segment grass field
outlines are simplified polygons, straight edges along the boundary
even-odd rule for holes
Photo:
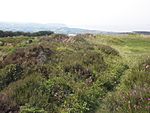
[[[93,39],[89,39],[90,42],[94,44],[101,44],[108,45],[116,49],[117,50],[118,50],[122,57],[130,63],[130,61],[135,60],[139,60],[143,58],[144,57],[149,57],[150,55],[150,37],[142,35],[112,35],[114,36],[110,35],[101,35],[97,36],[93,41]]]

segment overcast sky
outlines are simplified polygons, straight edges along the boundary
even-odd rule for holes
[[[0,0],[0,21],[3,22],[19,22],[46,23],[61,23],[66,24],[70,26],[76,27],[80,27],[92,29],[106,30],[109,31],[120,31],[141,30],[150,30],[150,0]]]

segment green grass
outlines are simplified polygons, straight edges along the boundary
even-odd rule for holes
[[[124,59],[125,61],[130,62],[133,60],[140,59],[145,56],[150,56],[150,37],[145,37],[141,35],[118,35],[114,36],[108,35],[109,36],[105,35],[99,35],[101,36],[97,36],[94,40],[92,39],[88,39],[89,42],[93,44],[103,44],[108,45],[114,48],[119,51],[119,52]]]

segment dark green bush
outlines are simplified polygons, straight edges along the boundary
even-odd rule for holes
[[[106,54],[110,55],[114,55],[119,56],[119,52],[113,48],[109,46],[103,45],[102,44],[99,48],[100,50]]]
[[[63,62],[63,65],[66,67],[78,64],[81,65],[87,69],[93,71],[101,72],[105,70],[107,67],[107,66],[102,55],[99,53],[95,51],[88,50],[86,51],[75,52],[71,54],[65,54],[60,56]]]
[[[8,86],[11,82],[15,82],[16,80],[20,79],[23,73],[23,69],[18,65],[12,64],[5,67],[5,68],[0,70],[0,90],[4,89],[3,88]]]
[[[92,113],[96,112],[97,107],[99,107],[100,102],[101,98],[103,98],[105,94],[105,93],[101,87],[99,87],[99,84],[94,84],[93,86],[86,88],[88,87],[84,87],[81,91],[79,88],[79,91],[72,95],[67,98],[66,101],[63,106],[65,106],[64,109],[65,112],[74,113]]]
[[[11,84],[13,85],[9,86],[10,92],[9,90],[5,92],[9,94],[18,105],[23,106],[27,103],[31,102],[29,101],[34,102],[38,100],[34,100],[35,96],[38,96],[40,96],[38,98],[41,96],[39,95],[40,91],[40,87],[44,79],[41,77],[42,76],[36,73],[32,73],[34,74],[29,75],[23,79],[20,80],[15,83],[17,84]]]
[[[31,100],[30,102],[29,100],[29,104],[32,106],[35,106],[39,108],[42,108],[47,111],[52,112],[58,112],[61,105],[65,102],[66,98],[67,98],[73,93],[73,89],[69,86],[63,78],[55,77],[51,79],[48,79],[50,80],[44,82],[43,85],[40,86],[40,89],[38,89],[38,93],[36,97],[33,96]]]
[[[9,31],[4,31],[0,30],[0,37],[8,37],[19,36],[23,35],[21,36],[37,36],[50,35],[54,33],[55,32],[49,31],[40,31],[32,33],[28,32],[23,32],[19,31],[15,32]]]
[[[54,78],[44,82],[40,76],[41,75],[36,74],[32,75],[29,76],[25,78],[25,79],[18,82],[19,86],[18,85],[14,86],[12,95],[10,93],[11,96],[17,104],[21,106],[26,106],[24,105],[29,104],[31,107],[31,109],[24,109],[23,111],[26,113],[25,111],[31,111],[33,106],[33,111],[39,110],[35,108],[42,108],[47,111],[52,112],[58,111],[59,107],[63,104],[65,100],[69,95],[73,93],[73,89],[66,83],[66,81],[61,78],[57,78],[57,77]]]
[[[79,77],[75,77],[78,78],[80,81],[80,79],[83,80],[87,79],[91,77],[94,78],[94,76],[92,72],[88,69],[84,68],[82,65],[78,64],[71,66],[67,67],[66,66],[64,70],[66,70],[64,71],[68,73],[69,72],[75,74],[79,75],[77,76]]]
[[[83,56],[83,61],[82,61],[85,66],[86,64],[86,66],[91,68],[89,69],[95,70],[93,71],[101,72],[105,70],[106,70],[107,66],[102,55],[102,54],[99,53],[95,51],[87,51],[83,54],[82,58]]]
[[[47,94],[48,98],[48,103],[51,103],[57,105],[55,106],[60,106],[58,105],[62,104],[66,97],[72,93],[73,93],[73,92],[72,88],[68,85],[67,86],[66,81],[62,80],[61,79],[61,78],[54,77],[56,78],[52,79],[51,79],[45,82],[41,88],[42,88],[42,92]]]

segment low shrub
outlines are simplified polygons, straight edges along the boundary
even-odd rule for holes
[[[110,55],[114,55],[119,56],[119,52],[113,48],[109,46],[103,45],[102,44],[99,48],[100,50],[106,54]]]
[[[44,82],[40,87],[39,93],[37,97],[33,97],[35,98],[31,100],[33,101],[30,101],[30,105],[40,107],[38,108],[42,108],[47,111],[52,112],[58,112],[60,107],[61,107],[67,98],[72,94],[73,94],[73,90],[62,77],[55,77],[53,78],[52,78]]]
[[[7,94],[2,94],[1,92],[0,97],[0,113],[19,113],[19,106],[14,102],[10,99],[11,98],[6,95]]]
[[[0,89],[1,91],[4,87],[8,86],[11,82],[14,82],[21,78],[21,77],[23,73],[23,69],[18,65],[12,64],[5,67],[5,68],[0,70]]]
[[[73,74],[77,74],[77,77],[74,77],[78,80],[86,80],[90,78],[91,78],[91,82],[93,82],[95,77],[94,76],[92,72],[93,71],[89,71],[91,70],[85,68],[81,65],[80,64],[76,64],[71,66],[65,67],[64,71],[68,73],[69,73],[69,72]]]
[[[67,35],[63,34],[54,34],[50,35],[48,38],[48,36],[44,37],[41,37],[40,40],[41,41],[56,42],[61,43],[67,42],[69,38]]]
[[[59,81],[59,77],[57,80],[57,77],[51,80],[46,81],[44,84],[42,88],[44,94],[45,93],[46,93],[48,97],[48,103],[52,103],[57,105],[55,106],[58,106],[63,103],[63,102],[68,95],[72,93],[73,93],[73,91],[71,87],[65,83],[63,82],[57,82]]]
[[[10,64],[18,64],[23,66],[27,66],[25,67],[38,64],[42,64],[46,62],[48,58],[53,52],[53,51],[48,48],[41,46],[33,46],[23,49],[17,49],[16,51],[9,55],[5,56],[5,57],[2,62],[1,65],[2,66],[4,66]]]
[[[150,89],[145,87],[139,87],[137,86],[132,89],[130,90],[125,90],[119,91],[112,93],[110,93],[104,101],[104,105],[101,110],[100,112],[107,113],[107,112],[112,113],[148,113],[149,111],[149,99]]]
[[[83,61],[82,61],[84,65],[87,65],[85,66],[90,67],[90,69],[98,72],[102,72],[102,71],[106,70],[107,66],[102,55],[102,54],[99,53],[95,51],[88,51],[84,53],[83,56]]]
[[[35,100],[35,96],[39,96],[39,97],[38,97],[40,100],[40,91],[40,87],[44,79],[37,73],[33,73],[33,74],[27,76],[23,79],[18,80],[16,83],[17,84],[11,84],[5,92],[9,95],[10,95],[10,96],[18,105],[23,106],[27,103],[30,103],[30,101],[34,103],[35,102],[37,102],[37,100]]]
[[[108,93],[108,94],[104,100],[103,106],[101,106],[101,108],[99,112],[101,112],[108,113],[106,112],[113,113],[148,113],[149,111],[149,107],[150,87],[149,89],[150,85],[149,86],[150,80],[149,74],[146,69],[140,70],[142,69],[137,67],[141,66],[141,63],[136,66],[128,70],[122,78],[121,77],[120,83],[115,92]]]

